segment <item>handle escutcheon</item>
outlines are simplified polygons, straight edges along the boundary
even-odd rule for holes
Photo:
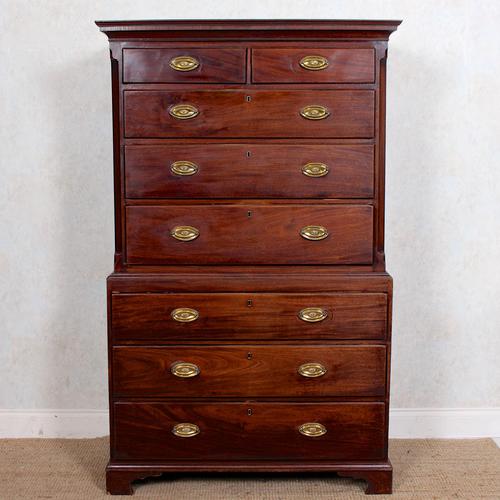
[[[200,371],[199,367],[195,364],[181,361],[174,363],[171,367],[171,373],[175,376],[181,378],[191,378],[199,375]]]
[[[195,58],[191,56],[178,56],[171,59],[168,65],[173,69],[177,71],[183,72],[187,72],[192,71],[199,67],[199,61]]]
[[[174,175],[181,176],[191,176],[197,173],[199,169],[198,165],[192,162],[185,160],[180,161],[176,161],[171,164],[171,171]]]
[[[303,238],[312,241],[317,241],[325,239],[329,234],[327,230],[324,226],[316,225],[309,225],[311,226],[306,226],[301,229],[300,234]]]
[[[298,314],[299,319],[304,320],[302,321],[313,323],[322,321],[328,317],[328,310],[318,307],[309,307],[301,310]]]
[[[189,437],[193,437],[199,434],[200,430],[198,426],[194,424],[190,423],[179,423],[172,428],[172,433],[177,436],[184,438]]]
[[[197,238],[200,234],[198,229],[192,226],[177,226],[172,229],[170,235],[174,238],[180,241],[186,242],[191,241]]]
[[[299,427],[299,432],[305,436],[310,437],[318,437],[322,436],[327,433],[326,427],[319,423],[313,422],[305,423]]]
[[[317,55],[308,55],[301,59],[299,63],[301,67],[307,70],[316,71],[322,70],[327,68],[329,64],[328,59],[323,56]]]
[[[188,120],[196,117],[199,113],[198,109],[194,106],[190,104],[179,104],[172,106],[169,110],[169,114],[173,117],[180,120]]]
[[[304,118],[310,120],[322,120],[327,118],[331,114],[326,107],[319,105],[311,105],[305,107],[300,111],[300,115]]]
[[[302,172],[305,176],[317,178],[318,177],[324,177],[329,173],[329,169],[327,165],[323,163],[313,162],[309,162],[302,167]]]
[[[298,368],[298,373],[302,376],[308,378],[315,378],[320,377],[326,374],[327,370],[325,366],[319,363],[305,363]]]
[[[171,316],[175,321],[183,323],[187,323],[192,322],[198,319],[200,313],[196,310],[191,308],[176,308],[171,312]]]

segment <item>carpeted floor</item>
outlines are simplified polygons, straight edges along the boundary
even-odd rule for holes
[[[500,450],[492,440],[391,440],[390,455],[394,468],[394,495],[367,498],[420,499],[500,499]],[[108,443],[106,438],[71,440],[51,439],[0,440],[0,500],[25,499],[79,499],[92,500],[106,497],[104,481],[104,469],[107,461]],[[180,477],[174,480],[155,479],[134,484],[135,497],[153,499],[198,500],[314,500],[363,498],[364,482],[344,478],[300,476],[283,478],[278,476]]]

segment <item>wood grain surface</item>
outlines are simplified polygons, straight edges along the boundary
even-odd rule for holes
[[[201,340],[205,341],[218,340],[268,339],[273,340],[301,339],[385,339],[387,324],[387,294],[368,294],[318,294],[196,293],[178,294],[166,293],[128,294],[113,294],[112,301],[112,333],[115,341],[126,340]],[[298,312],[307,307],[321,307],[327,311],[328,317],[320,322],[309,323],[299,319]],[[181,307],[188,307],[199,311],[198,319],[189,323],[176,322],[170,315],[173,310]]]
[[[368,264],[372,262],[373,226],[373,208],[369,205],[324,206],[316,205],[300,206],[224,205],[216,206],[207,204],[194,206],[129,206],[126,210],[127,259],[129,263],[142,264],[343,264]],[[200,235],[192,241],[178,241],[169,234],[175,227],[187,225],[198,228]],[[300,234],[301,229],[309,225],[320,225],[325,227],[329,234],[325,239],[318,241],[305,240]]]
[[[288,82],[307,83],[363,83],[373,82],[375,77],[374,49],[350,49],[317,47],[281,48],[256,48],[252,50],[252,81],[256,83]],[[302,67],[300,63],[303,58],[310,55],[323,57],[328,61],[328,65],[325,69],[317,70],[309,70]]]
[[[125,90],[124,98],[125,137],[249,137],[316,137],[371,138],[374,134],[375,93],[370,90],[233,90],[211,90],[171,91]],[[193,119],[177,119],[168,114],[171,107],[178,104],[189,104],[195,106],[200,113]],[[302,117],[299,112],[308,105],[321,105],[329,110],[330,116],[321,120],[309,120]]]
[[[247,459],[260,459],[291,460],[295,459],[316,460],[357,460],[361,457],[368,460],[384,459],[384,405],[380,403],[321,404],[317,403],[271,403],[250,402],[238,403],[115,403],[114,408],[116,419],[114,459],[165,459],[198,460],[203,456],[214,460]],[[171,432],[174,425],[181,422],[193,422],[200,428],[200,434],[190,438],[179,438]],[[298,428],[305,422],[318,422],[326,427],[327,433],[320,437],[310,438],[299,433]]]
[[[125,186],[127,198],[311,198],[372,198],[374,193],[374,146],[367,144],[332,145],[249,144],[202,144],[193,143],[165,145],[131,145],[125,147]],[[186,160],[196,164],[198,168],[196,174],[189,176],[179,176],[171,172],[173,162]],[[303,167],[309,162],[324,163],[330,169],[324,177],[306,177],[302,171]]]
[[[384,396],[385,391],[385,377],[386,347],[381,345],[328,345],[316,346],[283,344],[276,346],[248,345],[175,346],[159,347],[118,346],[113,348],[113,389],[115,397],[133,396],[190,397],[292,397]],[[178,362],[192,363],[199,367],[200,374],[191,378],[180,378],[171,373],[172,366]],[[305,363],[320,363],[327,369],[326,374],[320,377],[308,378],[298,374],[298,368]]]

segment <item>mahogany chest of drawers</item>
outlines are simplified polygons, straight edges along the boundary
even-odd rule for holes
[[[392,279],[385,271],[384,244],[385,99],[387,42],[399,21],[110,21],[96,23],[109,38],[111,51],[114,148],[115,212],[115,270],[108,279],[108,325],[111,446],[107,475],[107,490],[114,494],[131,494],[131,481],[148,476],[186,472],[324,472],[366,479],[369,493],[390,493],[393,472],[388,457],[388,421],[391,332]]]

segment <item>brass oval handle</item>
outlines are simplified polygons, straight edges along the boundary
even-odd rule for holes
[[[177,71],[186,72],[191,71],[199,67],[199,61],[195,58],[191,56],[183,55],[185,56],[178,56],[171,59],[168,65],[173,69]]]
[[[309,162],[302,167],[302,172],[305,176],[312,177],[321,177],[325,176],[329,173],[329,169],[327,165],[323,163],[313,162]]]
[[[186,242],[191,241],[197,238],[200,234],[198,229],[192,226],[177,226],[172,229],[170,235],[174,238],[180,241]]]
[[[193,437],[199,434],[200,430],[198,426],[194,424],[190,423],[179,423],[172,428],[172,433],[177,436],[185,438],[188,437]]]
[[[306,363],[301,365],[298,369],[298,373],[302,376],[308,378],[315,378],[320,377],[326,374],[327,370],[325,366],[319,363]]]
[[[171,368],[171,373],[175,376],[182,378],[191,378],[199,375],[200,371],[199,367],[192,363],[184,362],[180,361],[173,364]]]
[[[302,321],[313,323],[322,321],[328,317],[328,310],[318,307],[309,307],[301,310],[298,314],[299,319],[304,320]]]
[[[310,120],[321,120],[327,118],[330,114],[326,107],[319,105],[312,105],[304,107],[300,112],[300,115],[304,118]]]
[[[171,171],[174,175],[183,176],[191,176],[197,173],[199,168],[197,164],[186,160],[176,161],[171,164]]]
[[[311,225],[301,228],[300,235],[305,239],[313,241],[324,240],[329,234],[327,230],[324,226],[316,225]]]
[[[198,319],[200,313],[196,310],[191,308],[175,308],[171,313],[171,318],[178,322],[187,323],[192,322]]]
[[[323,56],[317,55],[308,55],[301,59],[299,63],[301,67],[307,70],[315,71],[322,70],[328,67],[329,64],[328,59]]]
[[[322,436],[328,432],[325,426],[319,423],[315,422],[308,422],[310,423],[305,423],[299,427],[299,432],[305,436],[310,437],[318,437]]]
[[[169,114],[176,119],[185,120],[191,119],[196,117],[199,113],[198,109],[194,106],[190,104],[179,104],[172,106],[169,110]]]

